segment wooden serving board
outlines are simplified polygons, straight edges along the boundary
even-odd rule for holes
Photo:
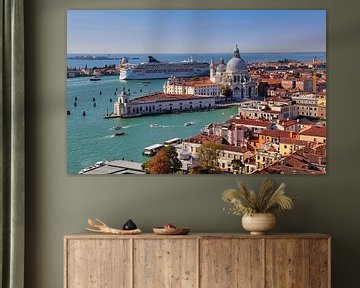
[[[185,227],[169,228],[158,227],[154,227],[153,230],[154,233],[158,235],[185,235],[189,233],[190,229],[189,227]]]

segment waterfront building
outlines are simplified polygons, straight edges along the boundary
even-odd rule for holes
[[[213,109],[215,106],[215,96],[198,96],[186,94],[169,94],[161,92],[155,92],[148,95],[136,98],[130,100],[123,86],[123,91],[119,94],[117,102],[114,105],[114,113],[111,117],[122,117],[127,118],[132,117],[136,117],[144,115],[161,114],[167,113],[191,111],[196,110]]]
[[[239,50],[237,44],[233,53],[233,57],[225,64],[224,59],[221,59],[220,63],[215,64],[212,60],[210,66],[210,81],[217,84],[221,87],[226,86],[230,88],[232,92],[232,97],[234,100],[238,100],[257,97],[256,85],[250,76],[248,72],[248,68],[246,63],[243,58],[241,58]]]
[[[215,84],[207,77],[202,77],[195,79],[187,79],[177,78],[172,76],[165,82],[163,88],[163,92],[169,94],[189,95],[202,96],[219,96],[220,92],[219,89],[219,85]]]

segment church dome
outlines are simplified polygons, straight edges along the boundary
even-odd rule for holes
[[[245,70],[246,72],[247,68],[247,65],[245,61],[241,58],[236,58],[234,57],[227,63],[226,68],[226,72],[237,73]]]
[[[247,71],[247,65],[245,61],[240,56],[239,50],[237,45],[236,44],[236,49],[234,50],[233,57],[227,64],[226,67],[226,72],[232,73],[236,73],[244,71]]]

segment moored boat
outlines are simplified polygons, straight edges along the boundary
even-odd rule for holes
[[[189,122],[184,123],[184,126],[190,126],[196,124],[196,122],[191,121]]]
[[[99,81],[102,79],[98,76],[94,76],[90,78],[90,81]]]

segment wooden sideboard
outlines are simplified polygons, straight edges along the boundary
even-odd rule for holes
[[[105,288],[232,288],[240,287],[245,288],[327,288],[331,287],[330,262],[330,237],[322,234],[276,234],[261,236],[252,236],[245,234],[192,234],[184,236],[160,236],[153,234],[144,234],[133,236],[119,236],[91,234],[65,235],[64,244],[64,288],[88,288],[92,287]]]

